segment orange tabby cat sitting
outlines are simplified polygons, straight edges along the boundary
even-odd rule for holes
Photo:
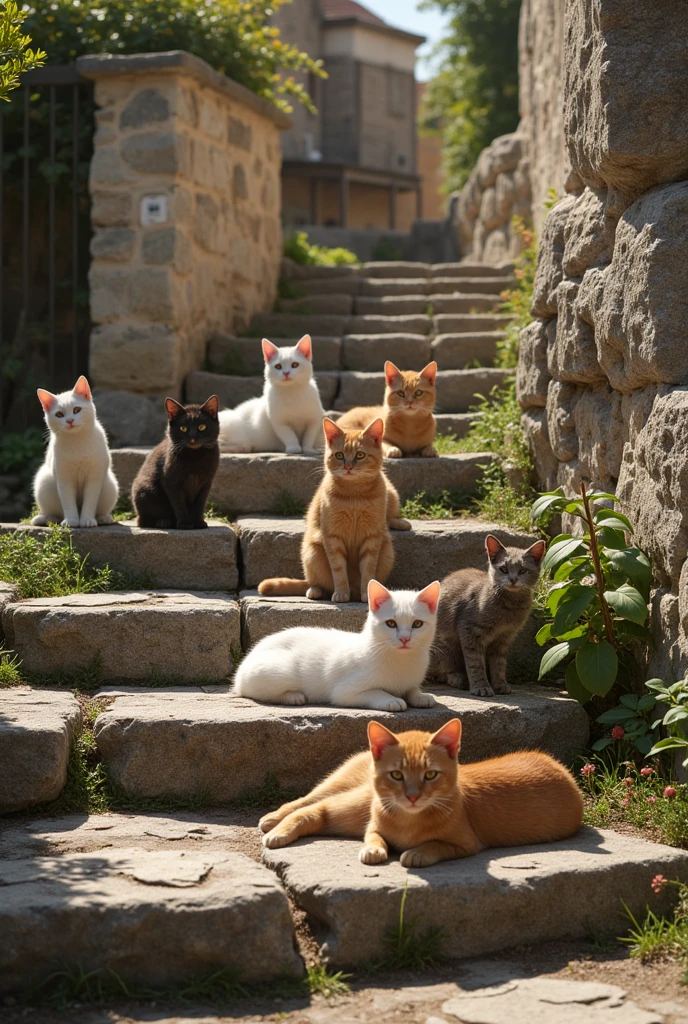
[[[281,848],[304,836],[317,834],[361,838],[365,841],[358,858],[366,865],[387,861],[389,846],[401,852],[401,865],[410,868],[426,867],[438,862],[474,855],[486,847],[507,847],[558,841],[574,835],[582,822],[583,804],[580,791],[568,770],[547,754],[535,751],[523,751],[459,767],[457,761],[462,729],[459,719],[453,719],[434,734],[418,731],[394,734],[378,722],[368,723],[369,750],[352,756],[306,796],[286,804],[261,819],[259,826],[264,833],[263,844],[269,848]]]
[[[437,362],[432,361],[421,372],[399,370],[390,360],[384,366],[386,384],[384,407],[357,407],[344,414],[337,422],[344,429],[361,429],[375,417],[382,416],[385,423],[383,449],[383,454],[390,458],[413,457],[436,457],[437,453],[433,444],[436,432],[436,423],[433,411],[436,395]]]
[[[301,557],[305,580],[278,578],[264,580],[257,588],[262,595],[306,596],[311,599],[331,598],[332,602],[367,601],[368,586],[372,578],[386,583],[394,563],[394,552],[389,530],[411,530],[411,524],[399,516],[400,507],[398,494],[383,472],[381,447],[384,427],[382,419],[376,419],[362,431],[343,429],[326,417],[322,423],[327,443],[325,455],[325,475],[312,500],[306,516],[306,528],[301,548]]]

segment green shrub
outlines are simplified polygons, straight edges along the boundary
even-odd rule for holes
[[[20,76],[25,72],[43,66],[47,55],[40,49],[36,50],[30,49],[31,37],[22,32],[22,23],[27,19],[27,12],[19,9],[15,0],[0,0],[0,51],[2,63],[0,63],[0,100],[8,100],[8,93],[20,85]]]
[[[44,431],[37,427],[31,427],[22,433],[14,433],[4,432],[0,433],[0,475],[8,474],[18,476],[22,482],[25,488],[29,488],[35,472],[43,460],[45,450]]]
[[[297,231],[288,237],[284,243],[284,256],[301,265],[335,266],[342,265],[357,265],[361,262],[354,253],[341,247],[330,248],[309,243],[307,232]]]

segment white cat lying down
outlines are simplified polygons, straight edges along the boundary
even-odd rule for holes
[[[285,452],[289,454],[314,454],[323,444],[322,422],[324,414],[316,382],[313,377],[311,337],[307,334],[293,347],[278,348],[265,338],[261,341],[265,363],[265,384],[262,396],[244,402],[235,408],[221,411],[219,416],[220,430],[220,447],[222,452]]]
[[[274,703],[296,705],[311,703],[389,711],[405,711],[408,705],[421,708],[436,706],[435,698],[420,689],[428,668],[440,593],[440,583],[435,581],[419,593],[408,591],[390,591],[373,579],[368,586],[369,613],[360,634],[334,629],[302,627],[290,628],[264,638],[242,661],[235,676],[234,691],[237,695]]]

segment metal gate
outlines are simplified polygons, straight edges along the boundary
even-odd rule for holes
[[[88,171],[92,149],[93,121],[92,86],[70,66],[55,66],[27,73],[8,104],[0,104],[0,427],[16,432],[40,421],[40,409],[34,393],[38,385],[56,392],[68,388],[87,367],[90,326],[88,311],[88,249],[90,234]]]

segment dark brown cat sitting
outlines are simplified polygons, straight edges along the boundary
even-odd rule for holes
[[[165,400],[169,421],[167,437],[147,456],[132,485],[132,499],[140,527],[166,529],[202,529],[208,527],[203,516],[211,485],[219,464],[219,447],[218,396],[212,395],[202,406],[194,405],[183,406],[171,398]]]
[[[490,696],[512,692],[506,681],[506,663],[509,647],[529,616],[546,546],[545,541],[538,541],[526,550],[504,546],[497,538],[488,534],[485,543],[488,560],[487,572],[475,569],[465,569],[454,572],[442,581],[433,658],[429,675],[435,681],[466,689],[476,696]]]

